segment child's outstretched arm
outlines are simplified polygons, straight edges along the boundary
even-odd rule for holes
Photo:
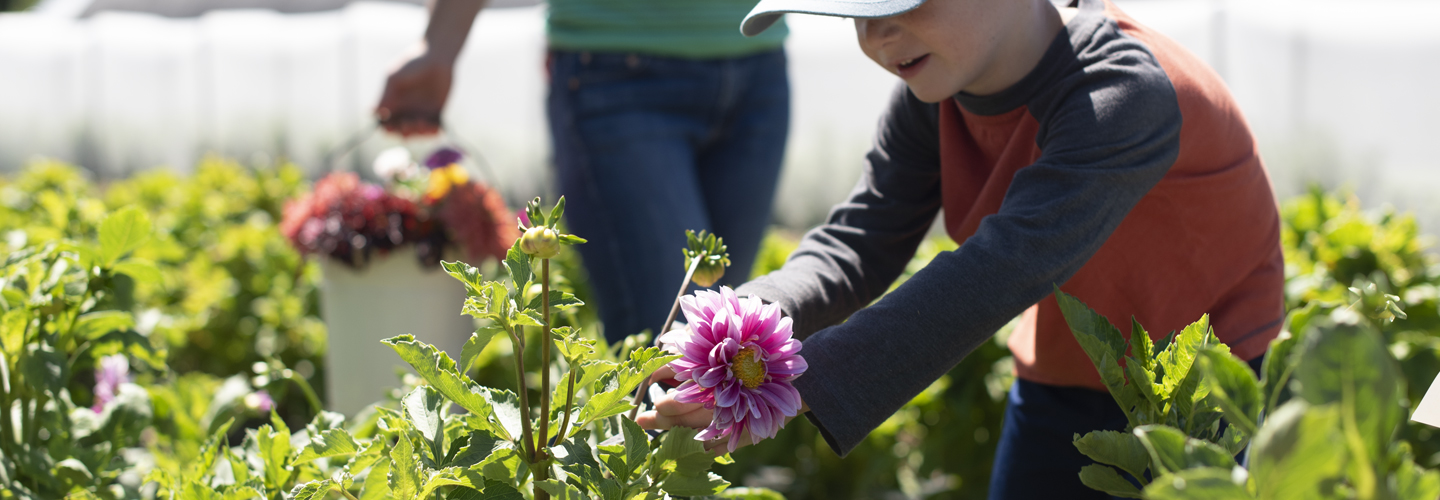
[[[1055,94],[1088,96],[1092,99],[1070,99],[1046,111],[1041,158],[1016,173],[997,212],[983,219],[976,231],[956,251],[943,253],[904,284],[869,307],[863,307],[890,286],[922,237],[941,201],[939,160],[925,154],[938,155],[938,145],[923,145],[940,134],[920,119],[926,106],[908,94],[897,96],[885,121],[864,178],[848,200],[835,208],[827,224],[810,232],[786,266],[737,290],[778,304],[794,319],[796,336],[802,339],[809,370],[793,382],[812,411],[807,415],[837,453],[846,454],[872,430],[1019,313],[1049,295],[1055,284],[1063,284],[1093,256],[1134,206],[1163,178],[1178,156],[1181,119],[1170,82],[1155,78],[1155,68],[1135,65],[1072,81]]]

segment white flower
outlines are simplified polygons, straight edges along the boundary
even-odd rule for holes
[[[383,151],[375,160],[373,166],[374,173],[381,179],[388,182],[403,180],[413,177],[419,173],[419,167],[414,162],[408,150],[400,145]]]

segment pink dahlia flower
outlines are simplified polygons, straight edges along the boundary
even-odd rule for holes
[[[799,354],[803,343],[792,338],[792,320],[782,316],[778,304],[765,305],[758,297],[738,298],[732,289],[722,286],[719,292],[702,290],[681,299],[681,306],[689,324],[688,328],[668,332],[661,339],[670,351],[683,356],[669,364],[681,383],[676,398],[678,402],[701,403],[715,412],[711,425],[696,435],[697,440],[710,440],[729,436],[728,449],[733,452],[748,432],[752,444],[775,436],[788,417],[796,416],[801,408],[801,397],[791,382],[806,370],[807,364]]]

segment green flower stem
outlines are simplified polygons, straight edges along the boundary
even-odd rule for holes
[[[343,496],[350,500],[358,500],[357,498],[343,487],[338,487],[334,488],[341,492]]]
[[[533,439],[529,414],[528,391],[524,378],[525,371],[523,358],[524,354],[524,342],[519,339],[523,337],[523,326],[516,326],[514,331],[510,331],[511,338],[517,349],[514,355],[517,377],[517,390],[520,400],[522,431],[522,446],[528,458],[527,462],[533,464],[536,460],[535,447]]]
[[[575,368],[572,364],[568,377],[567,396],[563,411],[563,419],[556,435],[558,440],[563,440],[567,438],[566,434],[570,421],[570,413],[575,394],[575,379],[576,375]]]
[[[660,345],[659,337],[669,331],[680,309],[680,301],[684,296],[689,284],[698,268],[701,261],[705,254],[701,253],[692,258],[687,271],[663,327],[655,336],[653,342],[656,347]],[[651,374],[646,374],[646,379],[636,388],[636,392],[632,400],[633,407],[628,416],[632,421],[636,418],[645,392],[650,383],[648,379]]]
[[[537,446],[544,450],[549,444],[549,427],[550,385],[549,381],[550,367],[550,353],[553,343],[551,336],[551,321],[549,295],[549,258],[541,259],[542,267],[541,279],[542,289],[542,315],[543,319],[542,328],[541,357],[541,389],[540,394],[541,404]],[[550,467],[546,466],[538,470],[537,481],[548,479]],[[535,494],[536,500],[548,500],[550,495],[537,487]],[[545,453],[541,452],[543,458]]]

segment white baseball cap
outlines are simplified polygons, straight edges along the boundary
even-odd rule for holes
[[[855,18],[877,18],[893,16],[907,12],[923,4],[925,0],[761,0],[742,22],[741,31],[745,36],[756,36],[776,22],[784,13],[796,13]]]

